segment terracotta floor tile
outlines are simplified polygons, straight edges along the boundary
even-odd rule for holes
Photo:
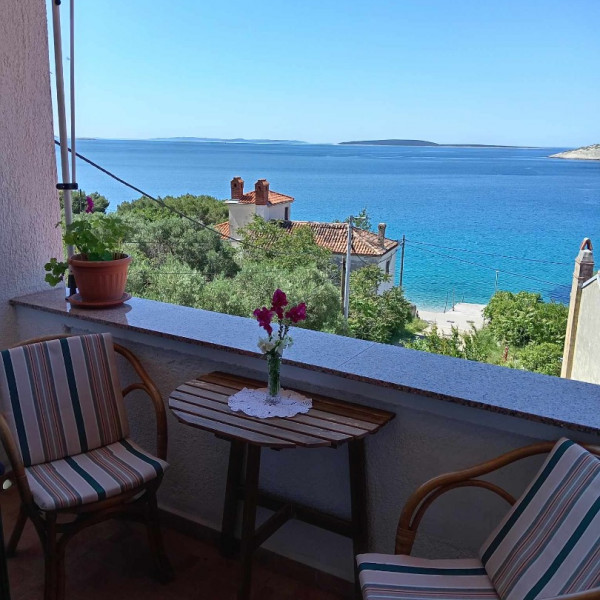
[[[207,543],[168,529],[164,530],[166,548],[176,575],[176,580],[165,586],[152,578],[152,562],[147,543],[146,531],[142,525],[117,521],[110,521],[90,528],[69,542],[66,557],[66,600],[235,600],[240,579],[240,563],[236,560],[222,558],[214,544]],[[9,560],[9,577],[11,586],[12,600],[43,600],[43,556],[40,543],[32,525],[28,523],[18,549],[17,557]],[[343,596],[332,594],[277,572],[257,562],[254,567],[252,600],[342,600]],[[2,507],[5,537],[8,538],[18,511],[18,497],[14,488],[0,495]]]

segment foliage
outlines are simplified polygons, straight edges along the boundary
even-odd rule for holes
[[[93,208],[93,212],[105,213],[110,203],[106,197],[97,192],[93,192],[88,194],[83,190],[72,191],[71,201],[72,205],[72,212],[74,215],[84,213],[86,212],[87,204],[87,196],[91,197],[94,205]],[[59,199],[61,211],[64,211],[64,193],[61,189],[59,192]]]
[[[384,343],[391,343],[405,327],[407,322],[411,319],[410,304],[404,297],[402,288],[394,287],[378,295],[378,290],[381,284],[389,280],[389,275],[384,274],[376,265],[371,265],[355,271],[351,273],[350,280],[349,318],[348,325],[352,333],[360,339],[367,339]]]
[[[131,253],[137,264],[138,257],[143,257],[152,262],[157,269],[164,269],[163,264],[169,257],[173,257],[181,265],[180,272],[193,270],[202,275],[209,281],[220,275],[231,277],[238,273],[239,267],[235,259],[235,252],[231,245],[222,241],[218,235],[202,228],[190,221],[174,215],[169,215],[162,219],[148,222],[137,213],[126,213],[126,220],[134,226],[135,233],[131,246]]]
[[[223,202],[211,196],[186,194],[177,197],[167,196],[161,199],[165,205],[185,215],[206,225],[212,225],[228,220],[228,208]],[[158,221],[174,214],[168,209],[147,197],[143,197],[129,202],[123,202],[116,208],[119,214],[132,213],[149,221]]]
[[[541,343],[545,342],[563,345],[565,336],[568,312],[568,307],[562,304],[554,303],[544,303],[540,295],[524,291],[516,294],[505,291],[499,291],[492,298],[484,310],[484,315],[489,321],[489,327],[499,342],[520,348],[532,343]]]
[[[548,375],[560,376],[563,354],[563,347],[559,344],[548,342],[543,342],[538,344],[534,343],[529,344],[519,351],[517,358],[517,365],[524,369]]]
[[[343,332],[343,320],[341,314],[339,290],[331,284],[325,274],[313,266],[301,265],[291,271],[274,264],[253,262],[243,262],[240,272],[233,278],[218,277],[204,287],[197,306],[210,310],[242,316],[251,317],[256,306],[266,306],[271,300],[272,290],[277,288],[289,290],[287,294],[290,303],[295,304],[302,301],[306,302],[307,320],[295,326],[312,329],[336,332]]]
[[[358,214],[359,215],[354,216],[353,223],[354,227],[367,231],[373,231],[373,226],[365,206]],[[350,216],[344,220],[345,223],[349,222]]]
[[[332,253],[328,250],[319,246],[315,241],[314,233],[308,226],[296,228],[291,231],[284,229],[275,221],[266,221],[260,217],[255,216],[252,222],[245,227],[239,229],[243,260],[253,262],[263,262],[267,261],[278,268],[293,270],[300,265],[306,266],[311,265],[329,274],[333,272],[332,259]]]
[[[409,348],[475,361],[486,362],[492,357],[496,348],[496,343],[489,329],[476,330],[473,326],[470,332],[459,332],[458,328],[452,327],[451,335],[448,337],[440,335],[436,325],[434,325],[430,333],[422,338],[405,344]]]
[[[85,260],[96,261],[109,261],[119,257],[123,254],[122,250],[124,238],[131,232],[130,226],[115,214],[94,213],[96,214],[81,214],[65,227],[63,238],[64,244],[74,246],[76,250]],[[52,257],[45,265],[46,274],[45,279],[50,285],[56,285],[63,280],[68,268],[68,263]]]

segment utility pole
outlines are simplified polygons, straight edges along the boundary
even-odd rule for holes
[[[403,278],[404,264],[405,250],[405,246],[406,240],[405,235],[404,233],[402,238],[401,257],[401,262],[400,273],[399,286],[402,287],[403,285]]]
[[[352,236],[353,228],[353,216],[348,217],[347,240],[347,248],[344,275],[344,296],[343,300],[344,318],[348,321],[349,311],[350,278],[351,262]]]

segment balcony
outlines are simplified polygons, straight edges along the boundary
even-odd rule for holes
[[[367,442],[369,550],[392,553],[399,511],[409,494],[430,477],[474,464],[533,441],[567,436],[581,442],[597,443],[600,430],[600,387],[592,385],[305,330],[296,330],[294,347],[284,356],[283,385],[394,412],[397,417]],[[168,531],[167,541],[178,579],[166,588],[144,576],[145,545],[140,532],[120,524],[101,526],[97,545],[91,535],[72,548],[67,568],[67,597],[80,598],[119,592],[115,597],[135,597],[134,592],[148,598],[186,597],[184,592],[206,586],[214,598],[233,598],[239,575],[239,562],[219,558],[214,541],[220,526],[227,468],[228,444],[208,433],[185,426],[169,417],[169,468],[158,497]],[[213,370],[265,380],[265,365],[256,348],[256,321],[135,298],[121,307],[102,310],[76,309],[65,302],[63,289],[26,295],[12,300],[19,339],[53,333],[110,331],[118,342],[134,350],[157,383],[164,398],[181,383]],[[335,598],[352,597],[353,557],[351,540],[293,520],[267,541],[253,591],[259,598]],[[271,493],[291,497],[307,505],[346,517],[350,514],[346,452],[327,449],[264,451],[260,487]],[[502,502],[480,490],[458,490],[436,503],[423,524],[414,554],[431,558],[472,556],[506,509]],[[39,550],[31,535],[11,568],[16,597],[36,598],[28,585],[40,585],[42,573]],[[154,424],[143,402],[128,405],[134,440],[152,449]],[[524,466],[510,470],[496,481],[518,496],[541,462],[533,457]],[[76,568],[83,555],[94,565],[88,578]],[[271,513],[259,509],[258,523]],[[123,570],[125,559],[133,568]],[[20,575],[31,572],[31,580]]]

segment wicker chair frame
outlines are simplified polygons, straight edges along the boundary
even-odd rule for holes
[[[13,436],[4,417],[0,413],[0,436],[12,468],[8,478],[16,484],[21,502],[18,517],[7,545],[7,556],[14,556],[27,520],[31,519],[43,548],[45,560],[45,583],[44,600],[63,600],[65,592],[65,575],[64,562],[66,545],[77,533],[90,526],[115,517],[126,518],[145,523],[154,560],[155,572],[159,581],[165,583],[173,579],[172,569],[165,552],[159,523],[156,492],[161,482],[162,476],[137,488],[114,497],[77,507],[51,511],[42,511],[34,502],[21,456]],[[135,390],[145,391],[152,402],[156,416],[156,457],[166,460],[168,444],[166,411],[158,389],[136,356],[128,349],[114,342],[114,352],[124,357],[141,381],[129,385],[122,390],[123,397]],[[36,338],[15,344],[13,348],[35,343],[71,337],[70,333]],[[66,515],[70,518],[66,522],[62,519]]]
[[[410,555],[412,550],[419,526],[425,513],[435,500],[447,492],[462,487],[477,487],[486,489],[496,494],[508,502],[511,506],[515,504],[516,499],[504,489],[493,483],[479,478],[525,458],[541,454],[549,453],[554,446],[556,442],[543,442],[513,450],[496,458],[466,469],[445,474],[435,477],[419,487],[410,497],[403,508],[397,527],[395,541],[395,554]],[[583,592],[560,596],[560,600],[600,600],[600,588]],[[596,455],[600,457],[600,446],[592,445],[583,445],[586,449]]]

